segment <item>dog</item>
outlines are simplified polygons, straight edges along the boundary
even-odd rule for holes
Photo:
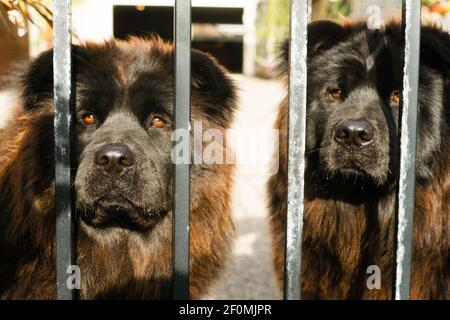
[[[364,22],[337,23],[330,21],[315,21],[308,25],[308,68],[304,231],[302,253],[302,297],[309,299],[391,299],[394,273],[396,196],[399,168],[399,143],[398,126],[400,113],[403,69],[402,31],[399,22],[390,22],[381,30],[370,30]],[[419,91],[419,104],[417,150],[417,175],[411,298],[416,299],[450,299],[450,293],[450,138],[450,35],[437,27],[423,26],[422,31]],[[288,101],[286,97],[280,104],[276,125],[280,133],[280,171],[268,181],[270,224],[273,242],[274,264],[280,289],[283,283],[287,185],[287,119]],[[379,266],[381,285],[379,289],[368,285],[370,266]],[[288,48],[286,44],[280,70],[286,77],[288,70]]]
[[[80,267],[81,286],[77,293],[80,299],[170,299],[172,295],[172,163],[171,156],[174,127],[174,47],[155,37],[145,39],[113,40],[100,44],[73,45],[73,90],[74,94],[73,133],[73,157],[76,263]],[[51,299],[56,298],[54,133],[53,86],[53,55],[51,49],[33,61],[23,77],[21,111],[9,120],[0,140],[0,297],[4,299]],[[232,247],[234,231],[230,210],[230,196],[233,172],[233,165],[199,163],[191,166],[190,231],[190,297],[194,299],[205,297],[214,282],[221,274]],[[201,121],[204,130],[212,128],[224,131],[229,127],[236,109],[235,85],[224,68],[212,57],[199,51],[192,50],[192,121]],[[225,153],[225,142],[221,147]]]

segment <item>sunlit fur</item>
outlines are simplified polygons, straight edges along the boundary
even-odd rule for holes
[[[148,40],[110,41],[103,44],[90,44],[73,47],[74,60],[73,69],[75,99],[73,156],[74,198],[77,233],[76,240],[76,261],[81,269],[81,298],[164,299],[172,298],[172,164],[170,159],[172,127],[158,129],[147,126],[147,118],[154,113],[162,113],[169,122],[173,122],[174,87],[173,46],[153,37]],[[10,122],[0,138],[0,298],[43,299],[55,298],[56,290],[55,261],[54,163],[52,51],[43,54],[35,60],[23,78],[23,108]],[[233,169],[231,165],[192,165],[191,184],[190,294],[192,298],[204,297],[213,283],[220,275],[231,250],[234,231],[230,210],[230,195]],[[202,121],[203,129],[215,128],[223,131],[230,125],[236,108],[234,85],[222,67],[212,57],[197,51],[192,52],[192,121]],[[103,144],[123,143],[135,154],[135,165],[115,180],[101,173],[94,162],[94,154]],[[94,124],[86,125],[82,120],[84,111],[92,112],[98,118]],[[121,222],[111,207],[112,203],[130,219]]]

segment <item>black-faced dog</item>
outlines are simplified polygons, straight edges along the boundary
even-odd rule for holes
[[[80,298],[163,299],[171,298],[172,276],[172,175],[173,163],[171,159],[173,123],[174,85],[173,46],[155,38],[145,40],[134,39],[73,47],[74,64],[73,73],[76,111],[74,115],[74,186],[77,229],[76,260],[81,272]],[[54,243],[55,239],[52,51],[43,54],[32,63],[23,80],[23,110],[12,119],[0,140],[0,298],[48,299],[55,298],[56,290]],[[195,164],[191,171],[191,269],[190,292],[192,298],[204,297],[213,281],[218,278],[230,250],[234,231],[229,205],[232,173],[232,166],[216,164],[209,165]],[[230,125],[236,107],[234,85],[222,67],[210,56],[194,50],[192,54],[192,121],[202,121],[203,129],[214,128],[223,131]]]
[[[307,129],[307,157],[302,272],[303,297],[311,299],[391,299],[392,292],[395,237],[395,212],[399,146],[398,123],[401,100],[403,66],[402,33],[398,23],[390,23],[382,30],[371,30],[363,23],[338,24],[330,21],[318,21],[309,24],[308,63]],[[436,27],[423,26],[422,33],[420,74],[416,201],[412,285],[412,299],[450,299],[450,169],[449,165],[450,81],[450,35]],[[273,236],[274,262],[280,286],[283,278],[286,213],[287,140],[287,98],[280,105],[276,126],[280,131],[280,171],[269,180],[271,230]],[[381,274],[381,288],[370,286],[370,266],[378,266]],[[282,70],[287,73],[287,57],[285,53]]]

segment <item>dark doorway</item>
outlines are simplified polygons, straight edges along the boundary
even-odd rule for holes
[[[209,53],[217,58],[226,68],[232,72],[241,73],[243,66],[243,8],[222,8],[192,7],[192,14],[193,34],[192,47]],[[114,6],[113,12],[114,36],[118,38],[125,39],[130,35],[139,36],[146,36],[150,34],[157,34],[164,39],[169,41],[173,40],[173,7],[165,6]]]

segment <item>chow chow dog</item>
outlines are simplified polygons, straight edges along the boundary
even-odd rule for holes
[[[174,46],[155,37],[147,39],[133,38],[127,41],[112,40],[104,43],[73,46],[73,85],[74,89],[73,136],[74,205],[76,220],[76,261],[81,273],[81,287],[78,293],[81,299],[167,299],[172,297],[172,144],[171,135],[174,130]],[[44,53],[31,63],[22,80],[22,108],[8,123],[0,139],[0,297],[4,299],[51,299],[56,297],[55,250],[53,91],[52,51]],[[191,167],[191,221],[190,292],[191,298],[200,298],[207,294],[210,286],[220,275],[231,250],[234,231],[230,210],[230,196],[233,170],[232,165],[196,164]],[[212,128],[224,131],[231,123],[236,106],[235,86],[225,70],[210,55],[192,50],[192,121],[201,121],[204,130]],[[225,153],[225,142],[221,147]]]
[[[328,21],[315,21],[308,26],[308,73],[305,202],[302,269],[302,297],[309,299],[391,299],[392,295],[395,247],[395,215],[399,160],[399,143],[398,128],[401,100],[403,69],[403,38],[399,22],[389,22],[382,30],[371,30],[363,22],[339,23]],[[413,299],[450,299],[450,46],[450,35],[434,26],[422,26],[417,157],[416,209],[415,213],[411,295]],[[280,131],[280,171],[268,181],[271,232],[273,237],[274,263],[279,284],[283,282],[286,216],[287,176],[287,118],[288,102],[286,97],[280,104],[276,126]],[[381,288],[369,289],[367,282],[369,265],[380,267]],[[286,45],[281,65],[282,72],[287,75],[287,49]]]

